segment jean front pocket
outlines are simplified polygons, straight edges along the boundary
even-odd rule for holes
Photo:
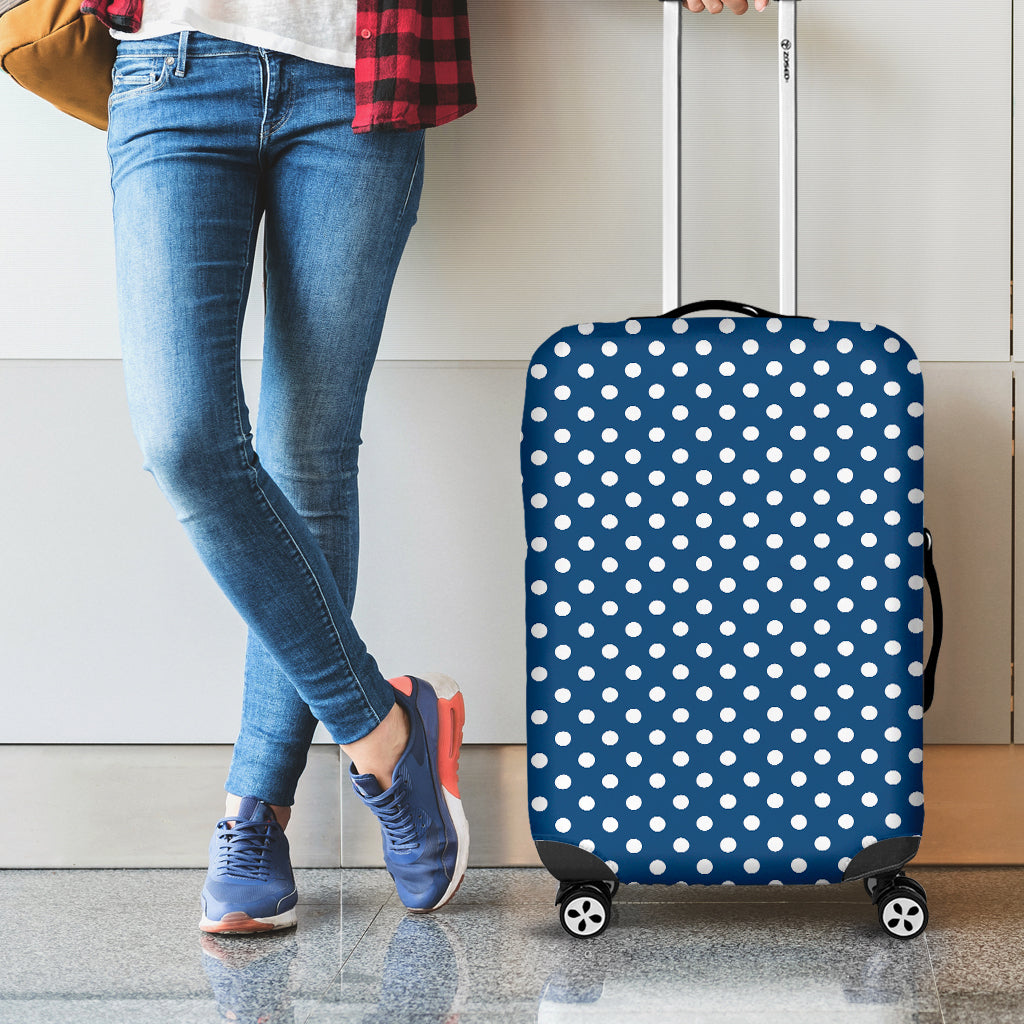
[[[157,91],[163,88],[168,82],[174,58],[157,54],[141,55],[119,53],[115,59],[112,71],[112,87],[110,97],[110,103],[135,95]]]

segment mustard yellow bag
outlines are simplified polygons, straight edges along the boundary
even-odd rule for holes
[[[107,107],[112,85],[112,71],[118,43],[95,15],[80,13],[80,0],[0,0],[0,67],[21,86],[40,96],[62,111],[103,130],[108,129]]]

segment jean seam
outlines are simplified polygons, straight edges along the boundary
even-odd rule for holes
[[[404,217],[408,208],[409,200],[421,161],[425,143],[425,131],[421,130],[420,142],[417,153],[402,209],[395,223],[395,228],[397,229]],[[394,250],[392,247],[392,255]]]
[[[111,90],[108,99],[108,113],[114,102],[125,98],[162,91],[166,88],[169,78],[168,65],[163,64],[155,80],[151,80],[148,84],[136,84],[133,88],[125,89],[118,91],[113,89],[113,78]],[[151,75],[157,73],[151,71]]]
[[[278,526],[284,533],[306,571],[308,581],[312,581],[315,595],[319,599],[322,614],[326,613],[334,638],[352,678],[356,683],[364,703],[378,724],[382,721],[368,696],[362,683],[354,669],[317,577],[298,544],[277,512],[260,485],[255,465],[249,462],[244,441],[245,434],[241,418],[241,402],[239,398],[240,342],[240,329],[236,335],[233,375],[238,434],[243,440],[241,450],[246,468],[252,471],[251,483]],[[248,249],[243,265],[236,316],[236,325],[241,324],[242,306],[245,299],[243,285],[248,256]],[[258,187],[254,190],[250,218],[250,250],[255,244],[254,233],[258,234],[255,211]]]
[[[307,583],[312,582],[312,591],[320,606],[322,616],[326,616],[321,621],[329,626],[336,644],[352,677],[355,681],[365,704],[379,725],[381,719],[370,701],[360,680],[354,669],[316,575],[288,528],[267,497],[258,480],[254,466],[248,466],[253,471],[251,478],[253,489],[262,500],[265,510],[269,510],[276,526],[282,531],[290,542],[297,561],[306,571]]]
[[[401,226],[408,210],[409,201],[422,157],[425,137],[425,132],[421,130],[420,142],[403,205],[392,226],[391,244],[388,255],[388,266],[392,266],[396,245],[401,232]],[[390,289],[382,289],[374,314],[375,321],[381,318],[383,312],[386,316],[386,309],[387,299],[390,295]],[[375,359],[370,361],[365,373],[361,372],[361,387],[364,393],[367,381],[375,363]],[[345,436],[351,436],[351,420],[355,410],[351,410],[349,419],[345,425]],[[361,437],[355,444],[362,444]],[[412,224],[408,230],[411,232]]]
[[[293,91],[289,88],[287,95],[287,107],[279,117],[276,123],[271,126],[267,126],[265,120],[261,130],[261,140],[266,141],[287,122],[294,103]],[[264,116],[266,116],[270,85],[270,54],[277,51],[269,51],[261,46],[259,50],[261,61],[261,67],[266,70],[267,78],[267,86],[264,95]],[[265,128],[265,136],[263,133]]]
[[[409,200],[422,156],[425,134],[421,134],[420,142],[402,209],[396,217],[392,227],[391,246],[388,253],[388,266],[392,262],[402,223],[408,210]],[[360,370],[359,390],[365,396],[368,379],[376,362],[376,357]],[[390,289],[382,289],[374,313],[374,321],[379,319],[386,304],[385,295],[390,296]],[[344,424],[343,433],[346,438],[353,436],[352,428],[356,410],[354,404],[349,411],[348,418]],[[356,434],[353,442],[356,447],[362,445],[361,429]],[[394,279],[392,274],[392,285]]]

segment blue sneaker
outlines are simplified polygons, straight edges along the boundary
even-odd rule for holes
[[[463,698],[456,683],[445,675],[433,674],[423,677],[405,676],[390,680],[397,702],[408,712],[411,737],[392,774],[392,786],[383,791],[373,774],[357,774],[354,763],[348,769],[355,792],[377,817],[382,827],[384,861],[404,905],[414,912],[428,912],[448,903],[462,882],[468,862],[469,832],[458,789],[458,760],[465,716]]]
[[[237,817],[220,819],[209,846],[210,863],[201,898],[203,909],[200,930],[213,933],[249,933],[290,927],[296,924],[297,893],[289,857],[289,844],[269,805],[256,797],[243,797]]]

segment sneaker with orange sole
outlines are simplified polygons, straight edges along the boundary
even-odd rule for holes
[[[242,798],[238,816],[219,820],[209,847],[209,868],[201,896],[203,913],[200,923],[200,930],[210,933],[242,934],[287,928],[296,924],[297,892],[290,860],[288,841],[270,806],[254,795]]]
[[[444,674],[427,674],[423,676],[404,676],[389,680],[395,691],[396,700],[408,713],[411,736],[392,774],[392,785],[384,791],[373,774],[358,774],[354,764],[349,765],[350,780],[358,796],[378,818],[382,832],[384,861],[404,905],[413,912],[428,912],[447,904],[461,884],[468,864],[469,830],[458,788],[458,761],[465,717],[463,697],[455,681]]]

